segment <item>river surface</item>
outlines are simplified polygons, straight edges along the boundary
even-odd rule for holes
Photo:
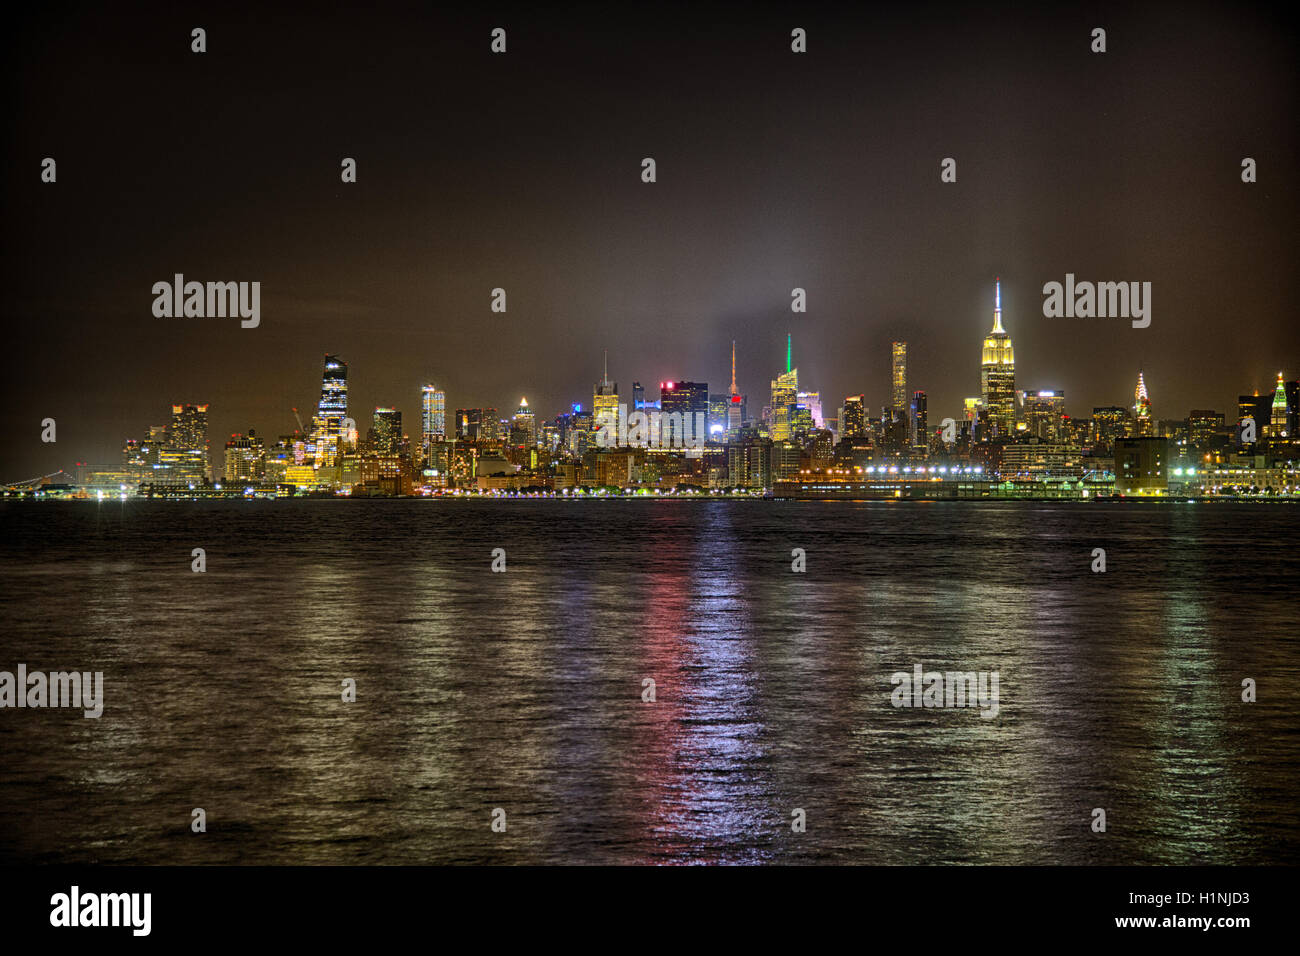
[[[1152,503],[447,500],[140,502],[0,502],[0,671],[102,671],[104,715],[87,720],[80,709],[0,708],[0,861],[216,864],[614,863],[1151,864],[1300,863],[1300,506]],[[998,673],[998,709],[893,706],[891,675],[923,670]],[[205,810],[207,832],[191,832],[193,809]],[[205,549],[206,572],[192,571],[192,549]],[[1257,682],[1257,702],[1241,701],[1245,679]],[[1105,549],[1106,572],[1093,572],[1095,548]],[[1095,809],[1105,810],[1106,832],[1094,832]],[[492,571],[496,548],[504,549],[505,572]],[[344,681],[355,681],[356,701],[343,701]],[[807,571],[791,571],[802,548]]]

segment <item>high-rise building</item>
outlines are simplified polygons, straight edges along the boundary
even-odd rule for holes
[[[376,406],[373,413],[373,421],[370,438],[371,450],[373,454],[393,456],[399,454],[402,442],[402,419],[400,410]]]
[[[171,408],[172,416],[167,435],[167,443],[176,448],[191,450],[207,449],[208,404],[174,404]]]
[[[1111,448],[1117,440],[1126,436],[1129,431],[1130,413],[1127,408],[1120,406],[1110,406],[1106,407],[1093,407],[1092,412],[1092,428],[1091,439],[1095,449],[1105,450]]]
[[[157,448],[159,469],[172,481],[207,481],[210,473],[208,453],[208,404],[183,404],[171,405],[171,420],[166,429],[164,442],[161,448]]]
[[[1216,445],[1216,438],[1222,435],[1225,423],[1223,414],[1212,410],[1192,410],[1188,417],[1188,443],[1193,453],[1198,459],[1209,451]]]
[[[127,439],[123,445],[122,460],[123,470],[134,476],[138,480],[144,480],[152,468],[157,459],[156,454],[152,456],[154,460],[150,461],[150,456],[146,450],[148,446],[142,444],[138,439]],[[79,479],[77,483],[81,485],[85,481]]]
[[[562,453],[573,459],[581,460],[588,449],[595,447],[596,428],[592,411],[582,409],[576,404],[568,418],[567,427],[562,430],[561,439],[563,447]]]
[[[1002,311],[1000,305],[1000,279],[995,279],[995,307],[993,328],[983,341],[981,364],[982,395],[994,428],[999,436],[1011,435],[1015,430],[1016,419],[1015,396],[1015,367],[1012,340],[1002,325]]]
[[[908,409],[907,370],[906,366],[907,358],[907,343],[903,341],[892,342],[891,352],[892,358],[892,390],[891,397],[892,407],[901,410]]]
[[[824,427],[824,421],[821,397],[819,392],[813,391],[809,392],[801,391],[797,393],[797,403],[807,408],[812,427],[819,429]]]
[[[247,437],[236,432],[225,444],[223,479],[228,482],[248,481],[259,482],[264,478],[265,454],[264,443],[250,427]]]
[[[1253,395],[1240,395],[1238,403],[1239,414],[1236,434],[1238,443],[1250,444],[1266,435],[1271,422],[1272,395],[1261,396],[1257,393]],[[1251,421],[1254,438],[1249,441],[1246,440],[1246,419]]]
[[[1019,391],[1022,413],[1027,433],[1049,442],[1060,442],[1064,440],[1064,428],[1065,416],[1063,391],[1059,389],[1041,389]]]
[[[729,394],[723,393],[714,393],[709,396],[708,431],[708,439],[716,441],[725,439],[729,417]]]
[[[864,395],[846,397],[840,413],[840,438],[857,438],[864,437],[867,433],[867,420],[868,414]]]
[[[901,458],[909,455],[911,446],[910,433],[911,426],[907,412],[891,405],[882,408],[879,449],[889,458]]]
[[[978,443],[985,442],[989,439],[988,412],[982,397],[966,397],[963,402],[963,417],[965,424],[963,431],[969,435],[971,441]]]
[[[687,433],[692,442],[703,441],[707,436],[700,432],[701,423],[707,423],[709,406],[708,384],[701,382],[677,381],[660,382],[660,407],[662,411],[660,440],[662,448],[685,448]],[[668,416],[678,414],[683,425],[682,435],[676,432],[676,420]]]
[[[788,441],[793,433],[791,425],[798,399],[798,374],[792,363],[792,338],[788,333],[787,342],[787,370],[771,382],[770,433],[772,441]]]
[[[815,429],[812,407],[803,401],[799,401],[790,409],[790,427],[792,438],[802,439]]]
[[[771,384],[771,416],[769,433],[774,441],[787,441],[792,433],[792,420],[797,402],[798,385],[797,380],[797,369],[793,369],[780,375]]]
[[[430,384],[426,384],[421,388],[422,432],[422,445],[427,457],[429,446],[434,443],[444,441],[446,437],[446,426],[445,417],[446,399],[445,392]]]
[[[890,423],[899,418],[906,423],[907,437],[905,444],[908,448],[917,446],[916,422],[916,410],[913,400],[913,396],[909,394],[907,383],[907,342],[897,341],[891,344],[892,367],[891,372],[891,413],[888,417]],[[902,453],[901,448],[895,453]]]
[[[1131,437],[1148,437],[1153,435],[1151,407],[1142,371],[1140,369],[1135,392],[1135,403],[1133,407],[1134,417]]]
[[[1289,425],[1288,404],[1283,373],[1279,370],[1271,408],[1269,435],[1274,438],[1283,438],[1289,436]]]
[[[745,426],[728,446],[728,480],[731,486],[748,488],[756,490],[771,487],[771,441],[761,437],[755,429]]]
[[[492,443],[500,440],[498,410],[494,408],[475,408],[471,409],[457,409],[456,414],[456,435],[457,439],[486,443]]]
[[[532,410],[528,405],[526,397],[522,397],[518,408],[512,418],[510,442],[511,446],[524,446],[530,448],[536,444],[537,433],[535,416]]]
[[[927,393],[922,390],[917,390],[912,393],[911,408],[911,421],[910,436],[913,457],[922,458],[926,457],[928,453],[928,408]]]
[[[315,469],[339,466],[350,436],[343,431],[348,410],[347,385],[347,365],[333,355],[327,354],[324,359],[321,396],[313,423],[312,441]]]
[[[734,437],[744,425],[747,419],[747,400],[745,395],[731,394],[729,398],[727,428],[728,437]]]
[[[557,454],[562,458],[581,457],[587,446],[594,444],[592,411],[584,411],[579,403],[573,403],[570,412],[559,415],[555,420]]]
[[[735,340],[732,344],[730,393],[728,399],[726,426],[726,433],[729,438],[734,438],[739,432],[744,423],[746,412],[746,397],[738,392],[736,373],[736,359]]]
[[[790,480],[798,475],[802,459],[800,447],[792,442],[776,441],[771,444],[770,453],[770,481]]]
[[[605,430],[610,445],[617,444],[619,412],[619,398],[617,385],[608,379],[606,351],[602,381],[595,386],[593,397],[593,420],[596,428]]]

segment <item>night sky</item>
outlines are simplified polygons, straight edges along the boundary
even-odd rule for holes
[[[211,402],[211,444],[252,426],[269,439],[294,429],[291,405],[311,417],[326,351],[350,363],[351,412],[363,434],[375,404],[397,405],[415,434],[422,381],[447,390],[447,407],[513,408],[522,394],[547,419],[575,401],[589,407],[604,348],[622,393],[672,377],[728,387],[730,341],[737,340],[740,388],[758,414],[792,331],[801,386],[820,390],[829,416],[846,394],[865,393],[874,413],[889,400],[889,341],[910,342],[909,388],[927,390],[932,423],[979,393],[979,346],[992,321],[993,276],[1001,274],[1004,322],[1016,345],[1017,388],[1064,388],[1069,413],[1087,417],[1094,405],[1129,404],[1142,366],[1156,418],[1183,418],[1192,407],[1234,413],[1237,393],[1269,389],[1278,370],[1300,379],[1296,36],[1278,12],[1236,4],[1068,7],[908,6],[904,8],[655,4],[537,9],[426,4],[293,13],[227,6],[42,7],[11,15],[4,34],[3,309],[9,359],[0,409],[0,483],[86,462],[118,462],[122,441],[166,421],[171,401]],[[1154,320],[1142,331],[1122,319],[1044,319],[1041,286],[1068,273],[1092,281],[1151,281]],[[245,331],[236,319],[155,319],[151,285],[178,272],[193,280],[262,282],[261,327]],[[790,53],[790,30],[808,30],[808,54]],[[1106,27],[1108,53],[1090,53],[1090,30]],[[508,30],[508,53],[488,51],[494,26]],[[192,27],[207,29],[208,53],[190,53]],[[958,182],[940,183],[940,159],[957,159]],[[791,314],[790,290],[807,289],[808,313]],[[357,159],[358,183],[340,182],[341,158]],[[1241,183],[1241,159],[1258,160],[1258,183]],[[489,311],[491,289],[506,288],[508,313]],[[40,443],[44,417],[57,419],[58,444]],[[641,159],[655,157],[659,182],[641,183]],[[58,183],[40,182],[43,157],[57,159]]]

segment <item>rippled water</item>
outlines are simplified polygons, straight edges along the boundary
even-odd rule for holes
[[[83,719],[80,710],[0,709],[0,861],[133,863],[1298,863],[1300,508],[1261,505],[701,501],[303,501],[0,504],[0,670],[103,670],[106,686],[103,718]],[[990,721],[969,709],[897,709],[890,704],[891,673],[914,666],[1000,672],[1000,714]],[[206,809],[208,833],[189,832],[193,807]],[[1258,681],[1258,703],[1241,703],[1241,680]],[[807,573],[791,573],[792,548],[807,550]],[[1089,830],[1094,807],[1106,808],[1107,833]],[[1107,550],[1107,573],[1089,570],[1095,547]],[[191,572],[193,547],[206,549],[207,572]],[[357,702],[341,701],[342,679],[357,680]],[[806,811],[807,832],[791,832],[792,809]],[[507,572],[490,571],[496,547],[506,549]],[[496,807],[506,810],[506,833],[489,829]],[[641,701],[645,677],[656,681],[656,702]]]

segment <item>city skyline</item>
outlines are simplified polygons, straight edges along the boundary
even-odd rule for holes
[[[418,429],[404,430],[398,437],[417,435],[427,458],[430,441],[452,440],[458,437],[456,427],[447,425],[447,391],[427,382],[420,384],[414,409],[400,401],[358,407],[349,397],[356,380],[347,381],[349,364],[335,353],[326,353],[324,359],[326,375],[317,414],[313,416],[310,434],[324,432],[326,443],[337,444],[339,423],[344,415],[358,422],[352,441],[364,438],[371,414],[397,411],[399,420],[416,423]],[[1057,386],[1050,390],[1024,388],[1015,378],[1010,329],[1004,328],[1001,295],[1001,277],[994,277],[992,332],[985,335],[979,366],[981,380],[974,396],[983,399],[990,409],[991,420],[1000,435],[1006,437],[1024,433],[1024,422],[1032,417],[1032,412],[1025,413],[1024,400],[1042,395],[1055,397],[1054,409],[1072,419],[1089,419],[1095,410],[1118,407],[1115,402],[1093,406],[1085,413],[1071,411],[1068,389]],[[910,389],[908,383],[918,384],[909,372],[908,342],[893,341],[890,348],[889,394],[873,405],[868,392],[850,392],[827,403],[819,401],[818,412],[824,408],[839,409],[842,403],[864,395],[867,422],[878,418],[892,406],[908,416],[911,445],[918,442],[916,400],[927,401],[928,389]],[[633,387],[640,388],[640,378],[620,394],[618,384],[609,378],[608,349],[602,351],[602,374],[593,391],[585,392],[586,400],[576,399],[560,407],[553,416],[544,413],[540,421],[547,424],[557,421],[570,410],[616,415],[619,402],[629,406],[633,401]],[[1153,415],[1145,381],[1145,370],[1139,366],[1133,404],[1129,409],[1141,424],[1141,434],[1150,434],[1153,422],[1187,420],[1194,412],[1207,410],[1221,413],[1227,422],[1233,422],[1237,401],[1220,409],[1203,402],[1180,415],[1175,410]],[[304,428],[297,406],[289,409],[300,429],[267,428],[259,422],[228,432],[231,440],[244,440],[256,432],[265,440],[289,436]],[[810,393],[800,390],[793,355],[793,333],[786,333],[784,371],[771,381],[774,396],[779,383],[791,379],[790,391],[801,399]],[[1274,389],[1254,390],[1254,394],[1270,400],[1270,414],[1261,417],[1260,433],[1273,434],[1277,432],[1277,407],[1275,395],[1283,393],[1284,373],[1279,371]],[[961,423],[970,413],[970,395],[964,400],[968,408],[945,410],[929,418],[928,437],[932,438],[938,422],[948,416]],[[816,427],[832,430],[837,439],[846,437],[845,427],[837,416],[822,413]],[[731,376],[727,394],[744,393],[736,378],[736,343],[733,339],[730,350]],[[455,401],[450,408],[475,410],[509,408],[512,403],[508,401],[487,405]],[[761,414],[768,410],[760,402],[758,407],[749,409],[749,420],[772,424],[771,418],[763,419]],[[787,440],[790,436],[790,425],[775,424],[774,439]],[[179,401],[184,405],[201,405],[205,416],[211,413],[212,401],[199,402],[186,398]],[[690,381],[683,376],[673,376],[659,382],[662,397],[665,383]],[[222,433],[221,429],[211,429],[210,439],[214,451]],[[1002,362],[1012,370],[1008,379],[999,378]],[[342,452],[336,449],[324,455],[337,463]],[[510,417],[503,416],[496,421],[508,430]],[[1280,407],[1283,419],[1289,414],[1285,399]],[[92,463],[88,456],[81,456],[76,465]],[[990,368],[998,384],[990,385],[988,378]],[[535,419],[537,406],[534,402],[528,411]],[[900,393],[911,404],[899,406]],[[1009,427],[998,414],[999,409],[1008,417]],[[540,439],[538,427],[534,425],[533,440]],[[394,393],[396,388],[379,389],[382,394]],[[920,420],[925,422],[927,410],[921,409]],[[215,462],[214,472],[220,473],[220,462]],[[146,434],[141,428],[132,433]],[[101,464],[115,458],[109,455]],[[520,400],[528,406],[526,395]],[[734,423],[726,432],[734,432]],[[818,390],[811,395],[822,397]],[[341,367],[341,373],[330,372]],[[990,401],[990,388],[995,398]],[[58,470],[67,471],[66,464]]]
[[[1030,10],[1009,21],[982,11],[861,11],[851,20],[807,9],[808,54],[791,56],[789,14],[761,10],[741,20],[704,10],[685,32],[668,20],[593,36],[581,11],[501,11],[514,42],[494,59],[485,39],[494,21],[422,12],[357,33],[339,17],[265,22],[240,9],[204,14],[212,43],[202,58],[173,38],[191,27],[181,14],[130,21],[92,12],[55,35],[39,21],[6,37],[11,69],[102,80],[32,91],[15,117],[3,186],[7,226],[3,313],[16,361],[0,410],[3,479],[50,472],[62,453],[38,441],[40,421],[51,416],[80,458],[112,456],[108,435],[129,434],[157,394],[213,403],[213,433],[284,430],[315,389],[317,356],[332,351],[365,371],[353,394],[366,407],[395,404],[412,416],[408,387],[434,381],[454,405],[507,407],[522,393],[539,409],[561,409],[584,395],[601,350],[645,383],[673,377],[727,383],[731,340],[751,403],[772,376],[787,331],[800,347],[800,377],[834,399],[864,392],[873,408],[887,395],[889,343],[909,342],[909,380],[926,388],[931,418],[976,393],[967,348],[987,332],[987,282],[998,274],[1024,388],[1062,388],[1077,409],[1127,402],[1136,366],[1143,369],[1158,409],[1230,408],[1237,394],[1270,388],[1277,368],[1300,368],[1296,324],[1296,126],[1289,35],[1267,17],[1189,17],[1175,36],[1158,10],[1109,11],[1110,50],[1095,55],[1069,12]],[[1042,286],[1065,276],[1152,283],[1155,313],[1148,329],[1117,320],[1044,318]],[[178,272],[198,279],[261,282],[261,322],[154,317],[149,289]],[[348,51],[373,67],[340,91],[329,61],[284,57],[301,48]],[[228,123],[230,99],[260,100],[271,89],[267,107]],[[870,56],[882,95],[868,95],[861,57]],[[169,84],[154,83],[158,55],[171,47]],[[40,182],[43,156],[59,160],[58,183]],[[183,165],[154,144],[190,143]],[[342,158],[356,158],[357,182],[339,182]],[[793,288],[806,290],[807,312],[790,313]],[[1242,157],[1258,162],[1257,182],[1242,182]],[[657,159],[656,182],[640,180],[644,157]],[[957,160],[956,182],[940,180],[943,158]],[[507,291],[507,312],[490,311],[495,288]],[[1188,70],[1188,47],[1215,53]]]
[[[913,360],[922,353],[904,341],[891,341],[888,353],[877,357],[876,363],[884,370],[874,378],[876,391],[882,393],[873,399],[872,389],[858,390],[854,387],[837,397],[835,392],[819,389],[826,410],[837,410],[845,398],[865,394],[869,417],[879,417],[880,409],[893,402],[899,386],[895,378],[901,353],[904,371],[904,388],[913,391],[908,385],[922,384],[914,370]],[[430,383],[430,377],[436,382],[455,377],[453,372],[445,375],[425,376],[410,388],[400,389],[395,386],[378,386],[364,378],[350,382],[349,393],[355,408],[357,394],[382,396],[388,399],[372,403],[363,401],[360,406],[367,408],[366,415],[377,409],[392,408],[401,411],[408,422],[421,422],[424,414],[422,394],[424,389],[435,388],[446,404],[449,390]],[[214,426],[211,430],[213,437],[228,434],[232,437],[246,433],[251,428],[264,435],[275,436],[291,434],[295,414],[303,407],[310,407],[300,396],[295,396],[295,401],[287,406],[283,417],[274,409],[264,409],[253,421],[233,422],[236,427],[228,430]],[[1066,396],[1066,412],[1072,418],[1087,418],[1093,409],[1125,403],[1113,399],[1089,403],[1075,397],[1078,393],[1060,382],[1042,381],[1043,376],[1034,374],[1026,360],[1020,360],[1015,363],[1021,371],[1020,376],[1037,383],[1031,388],[1018,377],[1014,382],[1014,390],[1028,392],[1049,387]],[[919,389],[929,396],[931,426],[946,416],[961,420],[963,410],[960,403],[973,396],[983,396],[986,386],[980,379],[984,360],[982,356],[966,395],[954,407],[945,409],[937,416],[934,387]],[[1191,404],[1188,409],[1164,408],[1157,397],[1155,420],[1177,420],[1198,409],[1212,409],[1230,418],[1238,403],[1234,397],[1230,400],[1216,401],[1204,400]],[[544,420],[549,421],[579,403],[585,409],[592,409],[591,392],[576,384],[569,393],[574,397],[556,405],[554,415],[544,413]],[[188,403],[208,405],[214,409],[216,422],[230,422],[234,413],[222,411],[222,403],[199,397],[187,396],[176,400]],[[1276,372],[1261,376],[1264,386],[1253,385],[1237,389],[1237,395],[1252,394],[1272,396],[1274,389]],[[514,398],[487,402],[464,400],[451,401],[450,408],[511,408]],[[994,276],[994,306],[992,310],[995,330],[1002,328],[1001,283],[1006,280]],[[108,449],[103,461],[112,460],[120,450],[109,438],[101,436],[93,439],[95,446]],[[690,380],[690,376],[678,374],[657,378],[653,376],[624,376],[629,381]],[[784,362],[789,363],[793,332],[785,334]],[[737,361],[734,354],[736,340],[731,341],[727,354],[733,371]],[[1138,366],[1128,372],[1131,384],[1133,374],[1144,377],[1148,366]],[[1168,384],[1172,392],[1185,394],[1187,387],[1174,381]],[[608,349],[603,349],[604,380],[608,383]],[[75,458],[82,461],[102,460],[88,454],[74,454]],[[750,394],[766,395],[767,386],[751,389]],[[315,379],[319,389],[319,361],[314,359]],[[1019,333],[1011,337],[1011,328],[1004,330],[1009,339],[1020,341]],[[0,480],[23,480],[29,476],[11,478],[0,474]],[[800,374],[806,383],[812,377],[805,372]],[[452,435],[454,431],[444,427],[442,434]],[[837,417],[828,411],[825,416],[829,421]],[[984,338],[987,349],[988,332],[986,328]],[[339,353],[326,352],[327,359]],[[533,401],[533,408],[541,407],[541,403]],[[757,409],[751,409],[751,415],[763,405],[759,401]],[[1093,387],[1092,392],[1100,395],[1100,389]],[[1086,395],[1089,391],[1086,386],[1081,389]],[[949,393],[960,390],[949,387]],[[480,395],[482,389],[470,393]],[[708,382],[721,379],[701,379]],[[528,391],[520,391],[525,398]]]
[[[770,401],[753,415],[736,377],[733,340],[729,391],[711,392],[707,383],[678,379],[659,382],[660,399],[650,400],[639,379],[623,392],[609,374],[607,349],[588,405],[575,401],[553,418],[541,417],[523,395],[512,417],[500,417],[496,407],[458,407],[448,428],[446,392],[429,382],[420,387],[419,429],[413,441],[398,407],[377,405],[370,414],[349,403],[349,364],[335,353],[323,356],[319,405],[308,430],[296,406],[292,433],[233,432],[214,468],[208,426],[210,404],[172,403],[170,424],[155,425],[122,443],[120,464],[82,462],[35,479],[55,496],[186,495],[321,493],[400,496],[472,490],[691,487],[817,497],[901,495],[983,497],[1221,494],[1294,494],[1300,415],[1300,380],[1287,382],[1280,370],[1272,394],[1238,395],[1237,416],[1201,407],[1180,418],[1154,415],[1143,369],[1138,370],[1132,406],[1097,406],[1090,416],[1070,415],[1063,389],[1018,389],[1012,340],[1003,320],[1000,277],[994,277],[992,326],[980,349],[980,395],[965,398],[963,413],[930,420],[927,391],[908,387],[907,342],[891,343],[889,400],[874,417],[862,394],[845,396],[839,416],[824,416],[821,392],[800,386],[791,333],[787,333],[784,370],[770,381]],[[665,451],[682,456],[676,465],[644,458]]]

